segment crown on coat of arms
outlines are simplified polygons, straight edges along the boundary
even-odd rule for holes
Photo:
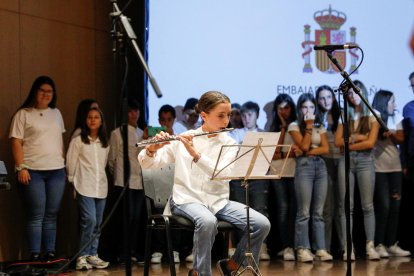
[[[326,9],[314,12],[314,17],[315,21],[319,24],[322,30],[339,30],[341,26],[345,23],[346,19],[346,15],[342,12],[335,10],[333,10],[330,5],[329,8],[330,9]]]

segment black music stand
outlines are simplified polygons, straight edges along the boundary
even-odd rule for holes
[[[242,185],[245,189],[246,199],[246,203],[247,225],[246,229],[247,241],[247,246],[245,254],[234,275],[242,275],[244,272],[249,271],[254,275],[261,276],[260,271],[251,251],[250,232],[250,218],[249,195],[249,185],[248,180],[259,179],[278,179],[282,177],[283,167],[280,174],[276,174],[266,175],[271,164],[272,158],[277,146],[276,144],[279,138],[280,133],[270,132],[248,132],[242,145],[226,145],[221,148],[213,174],[212,179],[217,180],[229,180],[233,179],[242,180]],[[222,168],[218,170],[219,163],[224,149],[230,147],[239,147],[239,151],[237,156],[234,160],[227,164]],[[231,169],[231,175],[220,176],[220,174],[226,169]],[[241,267],[246,260],[247,265],[245,267]]]

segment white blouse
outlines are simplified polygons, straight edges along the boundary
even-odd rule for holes
[[[193,142],[195,147],[201,154],[201,158],[195,163],[183,144],[179,141],[173,141],[157,151],[154,157],[149,157],[144,149],[138,156],[141,167],[147,169],[163,167],[171,163],[175,163],[173,194],[173,199],[176,204],[197,203],[202,204],[215,214],[227,204],[229,199],[229,187],[228,180],[211,180],[216,164],[218,158],[223,145],[237,145],[236,141],[230,137],[225,133],[220,133],[216,136],[209,139],[207,135],[194,138]],[[239,147],[235,146],[233,147],[224,147],[220,157],[219,168],[234,161]],[[220,173],[222,177],[231,175],[232,166],[229,166]],[[191,130],[185,133],[198,133],[203,132],[201,128],[195,130]]]
[[[109,150],[109,147],[103,148],[99,139],[93,141],[89,136],[90,144],[86,144],[82,142],[80,135],[71,140],[67,154],[67,161],[66,168],[69,182],[73,183],[76,190],[81,195],[94,198],[107,198],[108,184],[105,169],[107,162]]]

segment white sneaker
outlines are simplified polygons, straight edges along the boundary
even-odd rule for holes
[[[191,255],[188,255],[185,259],[186,262],[193,262],[194,259],[193,254],[189,254]]]
[[[355,255],[354,250],[352,247],[351,257],[350,255],[351,261],[355,261]],[[343,261],[347,261],[347,252],[346,247],[343,255]]]
[[[270,260],[270,257],[268,253],[267,246],[264,242],[261,247],[259,258],[260,260],[265,261]]]
[[[81,256],[77,258],[76,266],[76,270],[87,270],[92,269],[92,266],[88,263],[86,259],[88,257],[86,256]]]
[[[90,264],[93,268],[104,269],[102,268],[107,268],[109,266],[109,262],[107,262],[98,257],[98,255],[94,255],[96,256],[87,256],[86,259],[89,265]]]
[[[179,252],[175,251],[173,251],[174,261],[174,263],[180,263],[180,261]]]
[[[387,250],[390,255],[396,257],[406,257],[411,255],[411,252],[406,250],[401,249],[398,245],[398,242],[395,243],[395,244],[389,247],[388,248]]]
[[[322,249],[321,250],[317,250],[315,256],[315,258],[321,261],[332,261],[333,259],[332,255],[327,252],[326,250]]]
[[[286,261],[295,261],[295,257],[293,248],[289,247],[285,248],[282,252],[283,260]]]
[[[309,249],[301,248],[297,250],[297,256],[298,262],[312,262],[314,258]]]
[[[154,252],[151,257],[151,263],[156,264],[161,263],[163,255],[161,252]]]
[[[378,253],[375,249],[373,241],[367,241],[366,246],[366,254],[368,259],[371,260],[378,260],[380,259],[380,255]]]
[[[378,244],[380,245],[377,245],[375,249],[379,255],[381,259],[382,258],[388,258],[389,256],[389,252],[388,254],[386,247],[382,244]]]
[[[236,248],[229,248],[228,251],[228,257],[231,258],[234,254],[236,250]]]

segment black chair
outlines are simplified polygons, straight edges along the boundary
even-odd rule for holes
[[[152,239],[152,230],[161,230],[165,231],[167,244],[167,252],[169,263],[170,273],[172,276],[176,276],[173,252],[171,230],[178,229],[176,230],[193,231],[194,229],[194,224],[188,219],[184,217],[172,215],[155,214],[154,209],[163,209],[167,203],[172,191],[174,175],[174,163],[159,169],[143,169],[142,171],[144,191],[146,198],[146,205],[148,217],[146,227],[145,263],[144,270],[144,276],[149,275],[149,270],[151,257]],[[229,233],[236,228],[228,222],[220,221],[218,223],[218,231],[225,234],[225,245],[223,249],[223,256],[227,256],[228,249]]]

